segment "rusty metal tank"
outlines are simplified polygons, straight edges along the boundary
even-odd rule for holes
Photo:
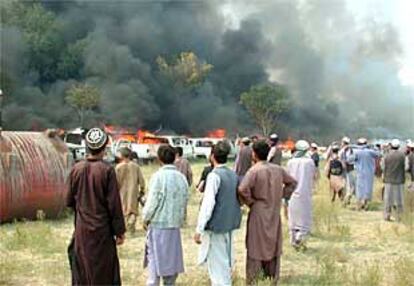
[[[70,154],[66,146],[58,137],[54,131],[48,131],[44,133],[34,132],[3,132],[0,133],[0,223],[22,218],[33,219],[41,214],[46,216],[46,218],[54,218],[58,216],[65,207],[66,181],[72,162]]]

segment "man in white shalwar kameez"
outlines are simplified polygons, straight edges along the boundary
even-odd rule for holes
[[[298,184],[289,201],[289,227],[291,243],[295,248],[301,247],[311,230],[312,222],[312,190],[315,173],[315,164],[308,152],[310,146],[308,142],[304,140],[299,140],[295,146],[296,151],[292,159],[289,160],[287,166],[287,172],[296,180]]]
[[[232,285],[232,270],[235,260],[233,243],[234,231],[240,227],[241,217],[241,213],[240,204],[237,197],[238,178],[235,172],[231,170],[224,165],[231,150],[229,145],[224,142],[220,142],[213,147],[211,158],[214,168],[208,176],[206,182],[202,204],[200,210],[196,232],[194,239],[196,243],[201,244],[199,256],[199,264],[207,264],[209,274],[212,285]]]

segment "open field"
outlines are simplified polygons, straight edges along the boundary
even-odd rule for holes
[[[379,197],[380,184],[376,181],[374,201],[370,206],[370,211],[359,212],[341,207],[339,203],[332,205],[329,200],[328,185],[326,179],[321,179],[314,196],[314,226],[312,236],[308,242],[308,250],[304,252],[297,252],[288,245],[287,227],[284,223],[284,253],[282,257],[282,264],[280,285],[345,285],[360,286],[391,285],[402,286],[414,285],[414,214],[406,212],[402,223],[384,222],[382,218],[382,207]],[[73,219],[70,214],[57,221],[18,222],[0,226],[0,285],[70,285],[70,276],[66,252],[66,248],[73,230]],[[180,276],[177,282],[181,285],[210,285],[206,269],[196,265],[198,248],[192,239],[196,223],[198,208],[201,196],[193,190],[188,211],[188,222],[182,233],[185,256],[186,273]],[[123,285],[145,285],[146,273],[142,266],[145,237],[145,233],[139,224],[139,232],[133,237],[128,237],[124,245],[119,248]],[[235,271],[235,285],[244,285],[245,248],[244,243],[246,219],[245,214],[242,226],[236,237],[237,264]],[[193,168],[197,181],[204,163],[194,163]],[[156,166],[151,165],[143,168],[146,179],[155,170]],[[407,205],[414,202],[414,198],[406,194]],[[258,285],[269,285],[269,281],[263,281]]]

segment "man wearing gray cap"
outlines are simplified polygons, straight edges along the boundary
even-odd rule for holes
[[[85,140],[89,153],[86,159],[75,164],[69,176],[69,190],[66,201],[67,206],[75,210],[75,229],[73,238],[68,250],[72,275],[72,285],[121,285],[120,269],[116,245],[121,245],[124,241],[125,226],[116,175],[114,168],[103,161],[105,150],[108,140],[107,134],[99,128],[93,128],[87,132]]]
[[[405,181],[405,155],[403,151],[399,150],[400,146],[400,142],[397,138],[391,141],[391,150],[385,157],[383,161],[383,170],[384,168],[383,180],[385,185],[384,200],[384,219],[390,222],[391,218],[391,212],[394,205],[396,205],[397,209],[397,215],[396,217],[398,221],[403,210],[403,192]]]

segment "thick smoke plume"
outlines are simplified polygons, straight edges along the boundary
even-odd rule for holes
[[[398,60],[402,53],[397,32],[390,24],[367,20],[365,25],[357,25],[344,1],[316,1],[257,1],[178,1],[145,2],[121,1],[78,1],[72,2],[40,1],[42,7],[54,18],[56,29],[48,31],[56,47],[50,54],[34,53],[48,64],[39,66],[31,64],[33,54],[24,35],[25,29],[14,22],[7,22],[1,26],[1,66],[2,88],[8,92],[5,110],[6,129],[36,129],[48,127],[76,127],[78,120],[75,111],[64,101],[65,91],[75,82],[86,82],[98,87],[102,94],[101,105],[88,114],[88,124],[106,123],[154,130],[160,128],[186,134],[202,135],[208,130],[221,127],[229,129],[231,134],[253,132],[255,128],[248,114],[239,103],[240,94],[256,84],[276,82],[286,85],[290,91],[293,103],[292,109],[283,115],[276,131],[286,135],[321,137],[327,138],[345,134],[373,136],[408,136],[413,133],[414,117],[414,90],[402,86],[398,78]],[[163,78],[159,71],[156,61],[158,55],[168,59],[190,50],[202,60],[214,66],[202,85],[191,88],[178,87]],[[233,20],[226,11],[235,11]]]

